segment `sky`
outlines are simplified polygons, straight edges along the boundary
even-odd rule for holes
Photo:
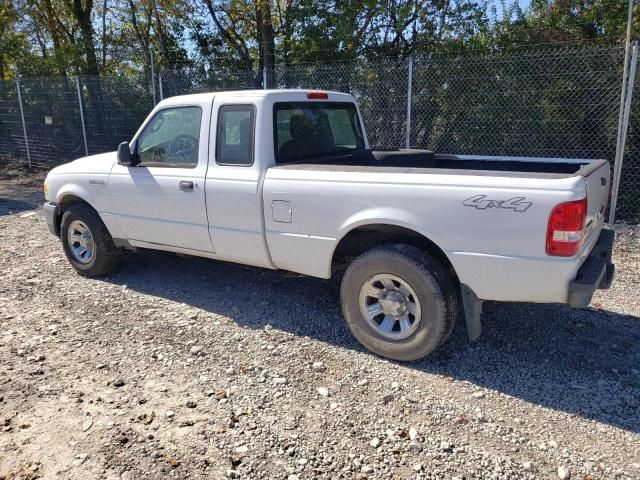
[[[531,0],[517,0],[517,1],[520,7],[523,11],[527,9],[530,5],[531,4]],[[493,0],[493,2],[491,2],[495,4],[497,11],[499,17],[502,13],[502,6],[500,1],[498,0]],[[516,0],[506,0],[507,7],[515,2]]]

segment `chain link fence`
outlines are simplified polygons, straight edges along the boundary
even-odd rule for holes
[[[507,53],[425,54],[410,59],[286,65],[281,65],[270,71],[219,71],[203,73],[163,72],[155,77],[105,77],[33,78],[0,82],[0,154],[26,157],[28,144],[32,160],[54,165],[85,155],[115,150],[119,142],[130,139],[153,106],[155,100],[188,93],[259,88],[302,88],[325,89],[352,93],[359,103],[371,145],[377,148],[413,147],[433,149],[438,153],[587,158],[603,158],[613,162],[615,157],[625,47],[616,44],[542,49],[522,49]],[[636,80],[621,179],[616,218],[636,222],[640,221],[640,89]]]
[[[630,113],[629,128],[626,141],[625,155],[622,167],[620,182],[618,201],[616,211],[616,218],[626,220],[640,225],[640,82],[637,74],[635,80],[633,87],[632,105]]]

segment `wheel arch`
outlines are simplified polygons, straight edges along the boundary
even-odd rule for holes
[[[64,212],[73,205],[81,204],[86,206],[96,213],[114,239],[123,239],[124,237],[116,218],[112,213],[108,213],[109,209],[106,198],[97,197],[90,191],[75,183],[70,183],[61,187],[55,197],[55,201],[58,206],[58,217],[55,219],[59,230]]]
[[[349,260],[377,246],[388,244],[401,243],[413,246],[429,254],[441,263],[449,272],[455,282],[459,283],[454,267],[444,251],[431,239],[414,229],[394,223],[386,222],[373,222],[358,225],[348,230],[337,243],[332,254],[332,266],[339,268],[341,264],[345,264],[344,260]]]
[[[91,203],[82,197],[75,193],[66,193],[61,196],[58,200],[58,204],[62,212],[67,209],[71,206],[75,204],[81,203],[86,205],[93,209],[97,214],[97,210],[91,205]]]
[[[56,219],[57,227],[60,228],[61,221],[64,214],[70,207],[74,205],[81,204],[85,205],[91,209],[99,216],[101,215],[92,204],[76,192],[67,192],[59,195],[57,199],[58,209],[58,215]]]

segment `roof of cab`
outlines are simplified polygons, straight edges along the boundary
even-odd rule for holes
[[[256,89],[252,90],[221,91],[183,95],[166,98],[160,102],[162,105],[181,104],[192,102],[199,103],[205,101],[210,101],[215,97],[219,97],[230,100],[234,98],[249,98],[282,97],[292,96],[290,94],[306,94],[310,92],[320,92],[327,93],[331,99],[337,99],[353,101],[352,95],[346,93],[331,91],[308,89]]]

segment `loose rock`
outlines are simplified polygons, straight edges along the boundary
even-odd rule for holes
[[[326,368],[323,362],[314,362],[312,366],[313,371],[317,373],[320,373],[326,371]]]
[[[410,451],[414,453],[419,453],[422,451],[423,447],[421,443],[417,440],[413,440],[408,444],[407,449]]]
[[[571,477],[571,473],[570,471],[567,467],[563,466],[559,466],[557,471],[558,477],[562,480],[567,480]]]

